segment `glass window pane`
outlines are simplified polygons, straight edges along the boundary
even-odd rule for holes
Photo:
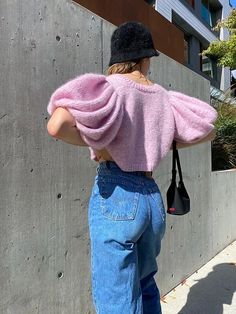
[[[189,64],[190,62],[190,56],[189,58],[190,52],[189,54],[190,48],[190,37],[186,35],[184,37],[184,60],[185,64]]]
[[[194,8],[194,0],[185,0],[190,6]]]
[[[213,78],[213,69],[212,62],[208,57],[204,56],[202,58],[202,72],[209,76]]]
[[[202,0],[201,5],[201,15],[204,20],[210,25],[212,26],[211,16],[209,6],[209,0]]]
[[[154,0],[146,0],[144,1],[153,6],[154,6],[156,1]]]

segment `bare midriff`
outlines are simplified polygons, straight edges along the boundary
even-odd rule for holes
[[[96,150],[96,156],[98,160],[99,164],[100,163],[104,161],[113,161],[112,156],[108,153],[106,149],[101,149],[103,150]],[[152,172],[150,171],[144,171],[145,175],[150,178],[152,178]]]
[[[96,156],[98,160],[98,162],[106,161],[109,160],[113,161],[112,156],[108,153],[106,149],[101,149],[103,150],[96,150]]]

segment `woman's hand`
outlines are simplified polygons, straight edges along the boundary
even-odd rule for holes
[[[63,108],[59,107],[54,112],[48,122],[47,127],[48,133],[53,137],[61,140],[67,143],[80,146],[88,146],[82,139],[79,131],[76,126],[75,120],[74,118],[69,111]]]

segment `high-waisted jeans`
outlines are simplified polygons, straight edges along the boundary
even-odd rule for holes
[[[154,180],[139,172],[123,172],[114,161],[106,161],[99,164],[89,203],[89,225],[91,245],[91,267],[93,300],[97,314],[161,314],[160,295],[153,276],[157,271],[156,258],[161,250],[161,240],[165,232],[166,214],[161,195],[158,187]]]

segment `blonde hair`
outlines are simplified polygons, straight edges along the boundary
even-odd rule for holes
[[[129,61],[120,63],[116,63],[109,67],[107,71],[108,76],[109,75],[118,73],[121,74],[130,73],[136,70],[141,70],[141,63],[142,59],[135,62],[136,61]]]

